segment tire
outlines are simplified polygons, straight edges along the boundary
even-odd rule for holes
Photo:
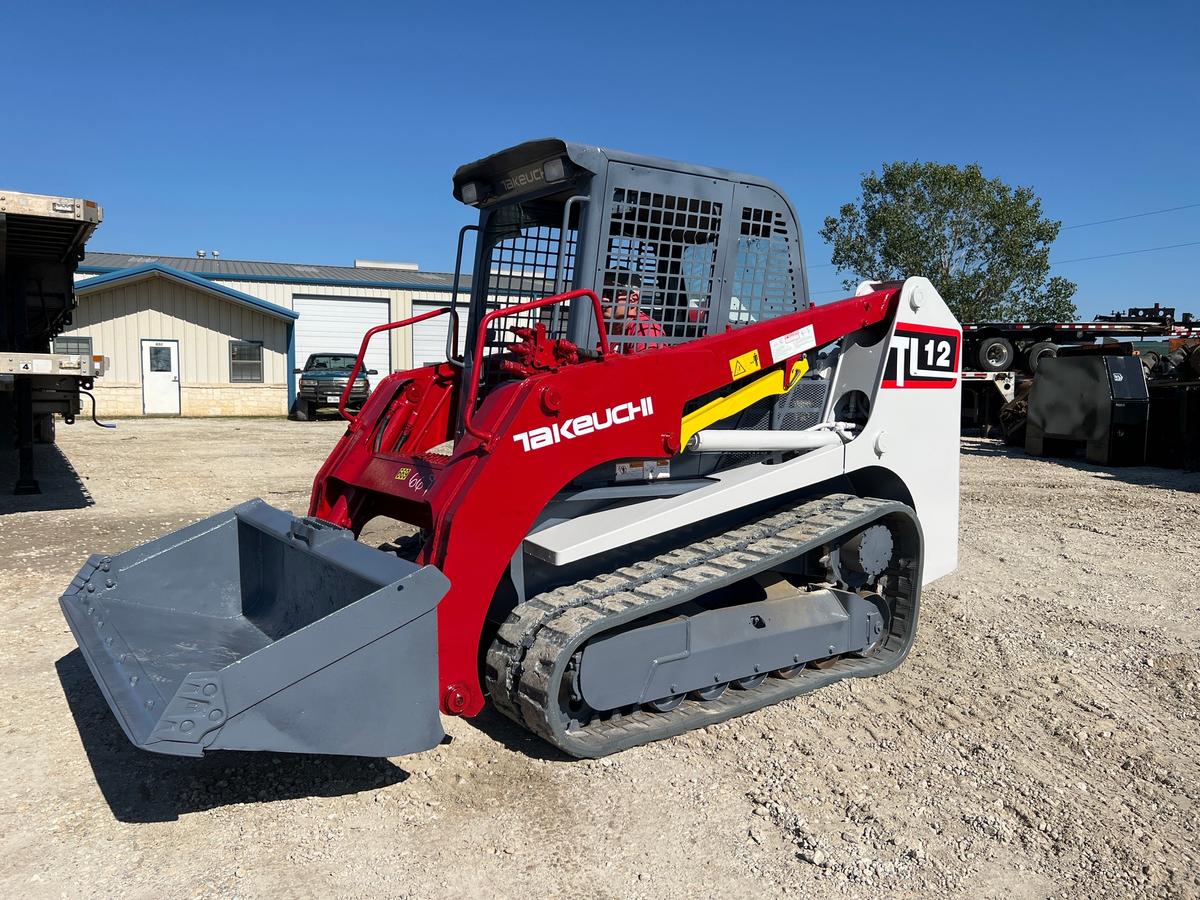
[[[55,417],[52,413],[42,416],[35,420],[34,427],[34,438],[36,443],[43,444],[55,444]]]
[[[998,336],[986,337],[979,343],[977,353],[978,363],[981,371],[994,372],[1007,371],[1011,369],[1015,358],[1015,352],[1012,342],[1006,338]]]
[[[1037,342],[1030,346],[1026,353],[1027,365],[1028,369],[1031,374],[1035,374],[1039,363],[1043,358],[1050,357],[1056,357],[1059,350],[1058,346],[1052,342],[1043,340]]]
[[[296,421],[314,421],[316,417],[316,411],[314,403],[306,401],[298,401],[291,416]]]

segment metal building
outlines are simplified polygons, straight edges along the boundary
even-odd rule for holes
[[[100,253],[88,253],[78,270],[76,289],[79,302],[72,327],[58,339],[59,346],[111,358],[111,372],[96,386],[102,409],[108,415],[284,415],[296,400],[297,367],[313,352],[356,353],[364,333],[371,327],[448,304],[453,290],[453,275],[419,271],[411,265],[363,261],[347,267],[202,258]],[[379,336],[369,350],[366,367],[384,374],[444,358],[447,319],[443,316]],[[470,293],[466,277],[460,284],[460,301]]]

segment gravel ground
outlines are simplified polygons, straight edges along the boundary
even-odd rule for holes
[[[593,762],[567,761],[496,716],[445,721],[451,742],[410,758],[377,760],[220,753],[193,762],[146,754],[129,746],[89,675],[55,601],[89,552],[117,551],[253,496],[303,512],[312,476],[341,431],[337,421],[123,421],[115,432],[82,425],[60,429],[60,450],[42,447],[42,497],[0,499],[0,570],[5,588],[0,629],[0,894],[7,896],[354,896],[729,897],[797,896],[1198,897],[1200,634],[1200,475],[1143,468],[1116,470],[1026,458],[991,441],[964,440],[960,568],[925,591],[917,647],[901,670],[881,679],[847,683],[696,733]]]

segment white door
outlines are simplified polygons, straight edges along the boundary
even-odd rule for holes
[[[296,366],[302,368],[311,353],[344,353],[356,357],[365,333],[371,328],[389,321],[389,304],[387,299],[308,297],[294,297],[294,310],[300,315],[295,324]],[[371,341],[365,361],[365,368],[378,370],[380,376],[370,379],[373,387],[380,379],[391,371],[390,332],[377,334]]]
[[[449,314],[445,314],[414,324],[411,329],[412,367],[417,368],[428,363],[444,362],[446,358],[446,339],[449,322]],[[465,304],[460,302],[458,306],[459,322],[458,346],[460,355],[465,351],[468,311]],[[413,302],[412,312],[414,316],[440,308],[445,305]]]
[[[176,340],[157,340],[143,339],[141,343],[142,358],[143,408],[146,415],[180,415],[179,345]]]

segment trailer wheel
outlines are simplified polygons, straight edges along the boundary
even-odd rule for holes
[[[55,418],[53,414],[46,414],[35,420],[34,427],[34,438],[37,443],[42,444],[55,444]]]
[[[980,342],[978,350],[978,361],[981,371],[997,372],[1010,370],[1015,358],[1015,352],[1012,342],[1002,336],[992,336],[984,339]]]
[[[1040,360],[1046,357],[1056,357],[1059,349],[1057,345],[1050,341],[1039,341],[1030,346],[1026,354],[1028,370],[1032,373],[1036,373]]]

